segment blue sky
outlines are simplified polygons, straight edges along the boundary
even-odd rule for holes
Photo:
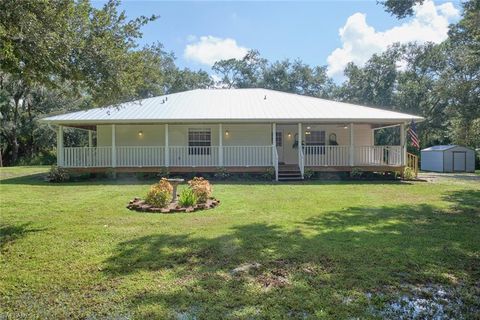
[[[174,52],[179,66],[210,71],[210,67],[215,59],[242,56],[247,49],[258,49],[262,56],[272,61],[287,58],[293,59],[298,58],[311,65],[328,65],[331,76],[339,76],[345,64],[351,61],[361,64],[373,53],[382,51],[393,41],[441,42],[446,36],[448,24],[457,20],[460,8],[459,2],[427,0],[425,4],[417,9],[414,17],[402,20],[398,20],[384,11],[382,6],[373,1],[352,1],[266,2],[215,2],[197,1],[193,2],[179,1],[123,1],[121,6],[129,18],[145,15],[157,14],[161,17],[143,28],[143,38],[139,44],[161,42],[166,50]],[[98,6],[102,2],[94,2]],[[342,36],[338,33],[342,29]]]

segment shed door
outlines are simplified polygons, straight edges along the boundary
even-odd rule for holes
[[[453,155],[453,171],[456,172],[462,172],[466,171],[466,152],[455,152],[454,150]]]

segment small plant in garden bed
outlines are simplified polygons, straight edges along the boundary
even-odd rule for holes
[[[185,188],[181,193],[179,197],[178,202],[181,206],[186,207],[194,206],[197,202],[197,197],[196,195],[191,188]]]
[[[159,183],[152,185],[147,195],[145,201],[148,204],[161,208],[165,207],[172,199],[172,194],[173,188],[171,184],[164,178],[162,178]]]
[[[189,188],[191,188],[193,192],[196,196],[199,203],[204,203],[208,200],[207,199],[211,197],[212,192],[212,188],[208,180],[205,179],[201,177],[194,177],[192,180],[188,181]]]

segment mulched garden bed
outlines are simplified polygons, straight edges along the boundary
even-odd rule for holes
[[[137,197],[131,200],[127,206],[128,209],[143,212],[168,213],[187,212],[185,213],[201,210],[205,210],[214,208],[220,204],[220,201],[214,198],[211,198],[206,201],[206,203],[199,203],[194,206],[186,207],[181,207],[177,201],[170,203],[167,207],[161,208],[156,207],[148,204],[143,200]]]

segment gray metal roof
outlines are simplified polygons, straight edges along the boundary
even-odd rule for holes
[[[309,121],[343,121],[360,122],[365,121],[394,123],[414,120],[421,121],[422,117],[374,108],[339,102],[312,97],[264,89],[198,89],[125,103],[112,107],[99,108],[54,116],[42,119],[47,122],[63,124],[82,123],[175,122],[193,121],[216,122],[220,121],[231,122],[240,121],[251,122],[265,121],[265,122],[302,120]]]
[[[453,148],[460,147],[458,148],[468,149],[472,149],[467,147],[456,145],[435,145],[437,146],[432,146],[421,150],[422,152],[425,151],[445,151]]]
[[[456,147],[456,145],[435,145],[437,146],[433,146],[420,150],[423,151],[444,151],[450,149],[454,147]]]

